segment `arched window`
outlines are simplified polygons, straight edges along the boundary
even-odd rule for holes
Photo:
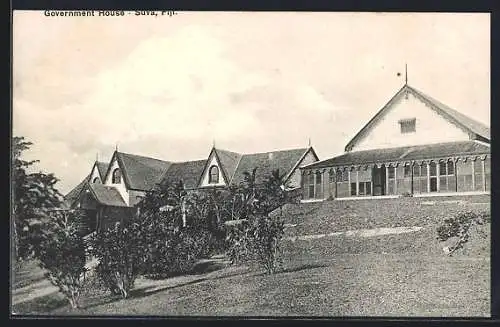
[[[99,177],[96,177],[94,178],[92,183],[96,184],[94,183],[100,183]]]
[[[214,165],[210,167],[209,172],[209,183],[219,183],[219,170],[217,166]]]
[[[117,184],[121,183],[121,173],[119,168],[116,168],[113,172],[112,178],[112,182],[113,184]]]

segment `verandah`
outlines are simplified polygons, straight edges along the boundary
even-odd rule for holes
[[[303,193],[304,199],[319,199],[350,197],[433,193],[464,192],[486,192],[490,190],[491,159],[490,154],[477,156],[465,156],[449,158],[436,158],[423,160],[405,161],[393,161],[381,163],[359,164],[336,166],[313,169],[306,169],[302,170]]]

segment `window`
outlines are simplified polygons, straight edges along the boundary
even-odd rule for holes
[[[411,133],[416,131],[416,119],[414,118],[410,118],[412,119],[403,119],[399,121],[401,132],[401,133],[405,134],[406,133]]]
[[[99,177],[96,177],[94,178],[92,183],[95,183],[93,184],[98,183],[100,182]]]
[[[419,176],[425,176],[426,178],[427,174],[427,164],[423,163],[425,164],[422,164],[421,169],[421,175]]]
[[[442,175],[447,175],[446,170],[447,166],[446,162],[440,162],[439,165],[439,175],[444,176]]]
[[[311,170],[309,176],[308,182],[309,180],[308,194],[309,192],[309,198],[314,198],[314,193],[315,189],[314,184],[314,176],[315,176],[313,172]]]
[[[371,182],[365,182],[365,187],[366,195],[371,195]]]
[[[359,185],[359,195],[364,195],[365,193],[365,184],[364,182],[360,182]]]
[[[404,165],[404,177],[406,178],[411,177],[412,167],[410,165],[406,165],[405,167]]]
[[[354,196],[356,195],[356,183],[351,183],[351,195]]]
[[[473,160],[474,171],[474,175],[475,191],[479,191],[483,190],[483,182],[482,177],[483,171],[482,162],[479,158],[474,161]]]
[[[454,163],[453,161],[448,161],[447,164],[447,174],[449,175],[453,175],[455,174]]]
[[[113,171],[112,178],[112,182],[113,184],[117,184],[121,183],[121,172],[119,168],[117,168]]]
[[[395,169],[397,168],[393,167],[388,167],[388,178],[390,179],[394,179],[395,177]]]
[[[319,171],[317,171],[316,174],[316,184],[321,184],[322,182],[322,173]]]
[[[435,162],[431,162],[429,165],[430,172],[430,176],[436,176],[437,170],[436,164]]]
[[[343,174],[342,170],[338,169],[336,171],[336,179],[338,182],[342,182],[343,180]]]
[[[349,171],[347,170],[343,170],[342,175],[342,181],[347,182],[349,179]]]
[[[329,183],[334,183],[335,181],[335,173],[333,169],[332,168],[329,172]]]
[[[419,177],[420,175],[420,166],[417,164],[416,163],[413,167],[413,176],[415,177]]]
[[[214,165],[210,167],[209,172],[209,183],[219,183],[219,170],[217,166]]]

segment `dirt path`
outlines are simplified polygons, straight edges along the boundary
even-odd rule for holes
[[[387,235],[408,233],[420,231],[424,227],[395,227],[393,228],[386,228],[364,229],[354,230],[342,232],[334,232],[326,234],[318,234],[295,236],[285,238],[288,240],[294,241],[299,240],[305,240],[318,239],[326,237],[344,236],[353,237],[371,237]]]

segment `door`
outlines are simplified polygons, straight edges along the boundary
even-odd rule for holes
[[[373,191],[373,195],[376,196],[385,195],[386,174],[386,170],[384,165],[383,165],[379,168],[375,167],[372,169]]]
[[[437,167],[435,162],[431,162],[429,166],[430,184],[430,192],[436,192],[438,191],[437,182]]]

